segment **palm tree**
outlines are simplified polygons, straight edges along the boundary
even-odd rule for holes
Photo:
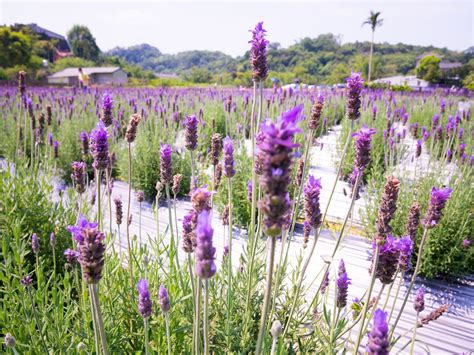
[[[384,20],[378,17],[381,15],[381,12],[375,12],[371,10],[370,15],[367,20],[363,22],[362,26],[367,24],[371,26],[372,34],[372,36],[370,48],[369,65],[368,72],[368,80],[366,81],[370,82],[371,79],[372,63],[373,50],[374,38],[375,29],[381,26]]]

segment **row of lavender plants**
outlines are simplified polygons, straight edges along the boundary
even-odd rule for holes
[[[472,135],[469,117],[450,120],[447,113],[460,98],[448,96],[401,95],[399,99],[389,92],[365,92],[360,74],[352,73],[345,91],[295,92],[263,90],[267,72],[265,31],[260,23],[252,32],[251,53],[254,81],[254,91],[179,89],[150,89],[70,90],[26,88],[24,72],[20,72],[18,89],[2,89],[3,139],[0,148],[5,157],[1,173],[2,307],[0,314],[5,347],[14,352],[37,353],[49,352],[110,353],[141,351],[146,353],[313,352],[335,353],[343,349],[374,354],[387,354],[400,338],[397,325],[406,307],[414,307],[418,316],[413,322],[411,352],[416,340],[416,329],[429,324],[447,311],[446,306],[424,315],[424,289],[419,287],[414,300],[409,295],[416,279],[431,254],[425,249],[445,224],[445,212],[464,228],[462,234],[473,230],[469,212],[458,209],[473,200],[468,184],[459,184],[459,179],[470,180],[472,172],[469,158],[446,159],[447,154],[464,144],[464,155],[472,149],[470,139],[463,143],[461,129]],[[307,271],[326,221],[329,204],[320,206],[320,193],[323,188],[334,194],[337,178],[331,186],[321,186],[320,180],[308,174],[311,149],[319,137],[341,121],[344,127],[337,176],[349,176],[352,184],[346,217],[338,230],[333,249],[316,278],[316,293],[310,293]],[[435,164],[454,165],[447,186],[433,174],[406,182],[395,168],[405,153],[403,127],[413,132],[415,120],[436,109],[434,103],[447,101],[437,123],[419,132],[434,132],[444,119],[455,123],[454,134],[435,141],[432,134],[421,143]],[[365,293],[349,304],[350,270],[346,270],[340,249],[356,199],[363,193],[374,193],[365,229],[373,240],[370,284]],[[409,288],[400,304],[390,304],[373,293],[375,282],[388,286],[390,295],[394,281],[410,274]],[[154,200],[155,233],[142,236],[141,216],[130,213],[133,198],[141,204],[145,198]],[[304,242],[295,270],[289,270],[289,251],[294,239],[298,215],[304,218]],[[234,261],[235,223],[247,230],[247,238],[237,267]],[[176,213],[178,195],[190,196],[192,208],[178,224]],[[468,272],[472,271],[472,253],[465,233],[460,255]],[[111,197],[115,178],[128,182],[128,195],[122,199]],[[158,204],[167,206],[167,227],[160,226]],[[222,227],[213,225],[212,213],[222,213]],[[139,219],[139,235],[132,234],[132,219]],[[214,239],[224,240],[224,249],[218,255]],[[66,187],[57,179],[62,176],[72,183]],[[281,240],[280,252],[276,253],[276,243]],[[132,185],[139,191],[132,197]]]

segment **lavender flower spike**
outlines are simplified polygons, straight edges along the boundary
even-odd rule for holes
[[[323,94],[320,94],[314,102],[314,103],[311,109],[310,115],[310,119],[308,123],[308,128],[311,130],[316,130],[318,127],[321,115],[323,110],[324,104],[324,98]]]
[[[40,246],[39,245],[39,241],[36,233],[33,233],[31,238],[31,242],[32,250],[35,254],[38,254]]]
[[[366,349],[369,355],[388,355],[390,345],[388,337],[387,313],[380,309],[377,309],[374,313],[374,321],[372,329],[368,336],[369,337],[368,342]]]
[[[396,177],[392,176],[387,176],[386,181],[379,206],[377,220],[376,225],[377,233],[375,238],[379,245],[383,244],[386,236],[392,229],[390,225],[391,220],[392,220],[397,208],[396,203],[397,203],[400,186],[400,181]]]
[[[167,184],[171,184],[173,175],[172,174],[172,160],[171,162],[172,149],[170,145],[166,144],[161,144],[160,155],[160,177],[161,183],[165,185]]]
[[[114,199],[115,209],[116,217],[116,221],[117,225],[121,225],[122,224],[123,214],[123,204],[120,196],[116,196]]]
[[[188,150],[193,151],[197,149],[197,139],[198,141],[197,129],[198,121],[195,115],[190,115],[192,116],[187,116],[185,122],[185,146]]]
[[[112,114],[113,105],[113,101],[111,97],[108,93],[103,94],[102,103],[102,112],[101,119],[105,126],[108,127],[112,124],[113,119]]]
[[[100,120],[95,129],[91,131],[90,138],[90,147],[91,153],[94,159],[93,168],[99,170],[104,170],[108,167],[109,161],[109,155],[108,134],[103,122]]]
[[[414,303],[413,305],[416,312],[418,312],[418,313],[423,311],[425,307],[424,294],[425,296],[424,288],[422,285],[418,290],[415,297]]]
[[[89,136],[87,132],[86,131],[82,131],[80,134],[81,145],[82,155],[83,159],[85,159],[89,153]]]
[[[75,161],[71,163],[71,168],[72,170],[71,177],[77,192],[81,194],[85,192],[85,174],[87,170],[87,166],[86,163],[82,162],[77,162]]]
[[[304,203],[305,217],[311,226],[316,229],[321,225],[322,219],[322,215],[320,207],[320,203],[321,179],[317,179],[310,175],[307,183],[304,188]]]
[[[206,209],[198,215],[196,232],[197,236],[196,257],[196,274],[202,279],[207,279],[212,277],[216,272],[216,266],[214,262],[216,249],[213,246],[212,240],[213,234],[213,230],[211,226],[211,214]]]
[[[392,235],[388,234],[383,244],[381,245],[379,257],[375,274],[375,277],[379,279],[382,284],[389,284],[393,282],[396,271],[398,266],[400,253],[396,243]],[[373,249],[375,250],[377,244],[373,243]],[[373,263],[370,269],[372,269]]]
[[[193,225],[193,220],[195,220],[195,211],[191,211],[186,215],[184,216],[182,224],[183,228],[183,234],[182,245],[183,249],[186,253],[190,253],[194,251],[195,237],[195,233]]]
[[[137,284],[137,288],[139,295],[138,305],[138,309],[140,314],[143,318],[148,318],[152,313],[152,303],[148,287],[148,283],[145,279],[141,278]]]
[[[349,284],[351,284],[350,280],[348,277],[346,272],[342,272],[344,273],[341,273],[336,281],[337,290],[336,293],[336,303],[338,308],[344,308],[347,304],[348,288]]]
[[[420,213],[421,205],[417,202],[415,202],[410,208],[408,215],[408,219],[407,223],[406,232],[410,237],[413,241],[416,238],[417,232],[420,222]]]
[[[232,141],[230,137],[226,137],[223,142],[224,158],[224,173],[226,177],[231,178],[235,175],[234,164],[234,150]]]
[[[79,256],[78,260],[81,265],[83,277],[87,284],[95,284],[99,282],[102,277],[102,271],[104,263],[105,246],[103,242],[105,235],[97,229],[97,223],[88,222],[84,216],[80,215],[75,226],[69,226],[68,230],[72,235],[77,244],[78,248]]]
[[[55,247],[57,243],[55,234],[54,233],[53,231],[50,235],[50,244],[53,248]]]
[[[363,86],[363,80],[360,73],[353,72],[347,80],[346,79],[347,85],[347,118],[351,120],[356,120],[360,117],[361,97],[361,93]]]
[[[158,295],[159,301],[158,301],[160,305],[161,310],[165,315],[170,309],[170,303],[169,296],[167,290],[164,285],[161,285],[159,289]]]
[[[412,238],[408,235],[406,237],[400,238],[396,240],[396,249],[397,247],[399,253],[398,266],[400,270],[405,271],[411,268],[411,258],[413,250],[413,242]]]
[[[447,202],[451,195],[452,189],[448,188],[442,188],[438,189],[433,187],[431,191],[431,196],[427,212],[423,221],[423,225],[428,229],[433,228],[438,224],[442,216],[442,212]]]
[[[371,140],[372,140],[371,136],[376,133],[375,129],[369,128],[363,126],[359,132],[352,134],[355,139],[355,160],[354,165],[361,173],[370,162]]]
[[[253,189],[252,185],[252,181],[250,180],[248,180],[247,185],[247,193],[248,201],[251,202],[252,200],[252,189]]]
[[[221,136],[219,133],[214,133],[211,138],[211,148],[210,152],[211,162],[214,166],[218,165],[219,161],[219,157],[221,153],[223,146],[223,144]]]
[[[273,237],[280,235],[283,224],[283,217],[287,213],[289,206],[289,201],[287,197],[288,187],[291,181],[291,169],[293,162],[293,150],[299,145],[294,142],[294,135],[301,131],[296,125],[304,106],[300,105],[293,109],[284,113],[276,123],[269,121],[264,122],[261,127],[261,139],[258,145],[259,153],[259,159],[262,164],[262,174],[260,180],[263,196],[262,200],[259,201],[259,208],[265,216],[265,230],[267,235]]]
[[[139,123],[141,119],[140,115],[135,113],[130,116],[130,119],[126,130],[125,137],[126,141],[129,143],[133,143],[134,142],[136,138],[137,128]]]
[[[252,31],[252,40],[248,42],[251,43],[250,58],[252,69],[252,75],[255,82],[263,81],[267,78],[268,74],[267,53],[268,40],[265,39],[265,34],[266,30],[263,29],[263,22],[259,22]]]

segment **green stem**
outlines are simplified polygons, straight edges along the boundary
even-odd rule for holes
[[[278,338],[277,337],[273,337],[272,340],[272,345],[270,355],[275,355],[276,353],[277,346],[277,342]]]
[[[96,315],[96,312],[94,304],[94,294],[90,286],[89,289],[89,297],[91,305],[92,320],[93,322],[94,337],[96,353],[98,355],[100,354],[100,344],[98,328],[98,323]]]
[[[251,214],[251,218],[250,227],[248,231],[249,236],[248,241],[250,245],[250,258],[247,290],[246,305],[247,319],[251,317],[250,310],[250,302],[252,279],[252,275],[254,260],[254,247],[257,243],[255,233],[256,208],[257,202],[257,198],[256,194],[257,188],[257,176],[254,168],[255,166],[255,124],[254,115],[257,98],[256,91],[257,93],[257,86],[258,82],[254,81],[253,90],[253,97],[250,121],[251,152],[252,170],[252,193]]]
[[[142,213],[141,202],[139,202],[139,249],[141,249],[142,245],[142,235],[141,227]]]
[[[127,239],[128,257],[128,265],[130,277],[130,289],[132,290],[134,289],[133,280],[134,280],[133,273],[133,267],[132,248],[130,238],[130,227],[129,222],[130,216],[131,194],[132,167],[131,146],[131,142],[128,145],[128,196],[127,217],[125,222],[126,224],[126,235]]]
[[[169,223],[169,228],[171,235],[171,239],[170,244],[174,246],[174,229],[173,224],[172,211],[170,194],[169,183],[166,183],[165,188],[167,199]],[[171,265],[172,265],[172,261],[170,260]]]
[[[196,175],[195,169],[194,154],[192,150],[190,151],[191,169],[191,176],[190,191],[192,191],[195,187],[195,181]]]
[[[195,354],[200,354],[200,311],[201,301],[202,283],[199,277],[197,277],[197,289],[196,296],[195,315],[195,319],[194,323],[195,333],[196,334],[195,339]]]
[[[106,175],[106,179],[107,189],[106,188],[108,200],[109,214],[109,228],[110,238],[113,238],[112,225],[113,225],[112,220],[112,205],[111,200],[110,181],[110,176],[109,169],[106,169],[105,171]],[[113,251],[115,254],[114,244],[112,240],[112,245]]]
[[[393,286],[398,277],[400,271],[398,267],[394,277],[394,281],[391,283],[387,292],[387,294],[382,310],[386,311],[385,310],[388,304],[390,297]]]
[[[228,178],[228,203],[229,213],[228,217],[229,221],[229,227],[228,246],[229,250],[228,257],[228,279],[227,302],[227,323],[226,327],[227,333],[227,343],[228,349],[230,349],[231,327],[231,319],[233,302],[232,301],[232,277],[233,279],[232,270],[232,238],[233,234],[232,215],[232,182],[231,178]]]
[[[169,314],[167,311],[165,314],[165,315],[166,337],[167,335],[167,345],[168,355],[171,355],[171,344],[170,329]]]
[[[100,179],[101,177],[101,173],[100,169],[97,169],[96,172],[96,178],[97,198],[97,217],[98,221],[99,229],[102,230],[102,223],[101,204],[101,191],[100,187],[101,183]]]
[[[29,296],[32,309],[33,313],[36,323],[40,337],[42,345],[46,354],[48,354],[47,345],[46,347],[46,342],[45,342],[41,327],[41,323],[39,322],[39,318],[37,312],[35,304],[33,297],[31,293],[30,286],[26,286],[27,290]]]
[[[370,315],[368,319],[368,320],[372,319],[374,313],[377,308],[379,301],[382,295],[386,285],[384,284],[383,284],[380,290],[378,295],[377,295],[375,303],[372,305]],[[364,327],[363,334],[366,334],[369,324],[369,322],[367,322]],[[367,303],[370,303],[370,299],[367,299]]]
[[[144,321],[144,333],[145,341],[144,339],[145,345],[145,355],[148,355],[149,353],[149,339],[148,322],[148,318],[145,318]]]
[[[418,257],[415,269],[405,296],[404,301],[391,330],[389,337],[389,341],[392,338],[398,323],[400,319],[406,305],[412,289],[417,276],[420,270],[422,262],[422,257],[424,245],[427,239],[429,233],[429,229],[425,227],[418,251]]]
[[[260,355],[262,351],[266,326],[271,297],[272,282],[273,274],[274,263],[276,242],[276,236],[269,236],[270,243],[269,250],[269,258],[267,266],[266,286],[264,300],[261,317],[260,327],[257,342],[255,355]]]
[[[160,192],[158,192],[155,199],[156,217],[156,223],[157,237],[157,241],[159,245],[160,243],[159,220],[159,196]]]
[[[399,276],[399,283],[398,281],[397,289],[395,295],[390,312],[387,322],[389,325],[393,314],[398,298],[399,293],[403,279],[404,274],[402,272]]]
[[[209,331],[208,314],[209,290],[208,279],[204,279],[204,298],[203,321],[204,343],[204,354],[207,355],[210,353],[209,350]]]
[[[98,328],[104,354],[107,355],[109,354],[107,345],[105,329],[102,316],[99,299],[98,289],[98,285],[97,284],[93,284],[88,286],[92,288],[92,291],[94,295],[93,301],[94,299],[94,303],[98,324]]]
[[[53,245],[52,249],[53,259],[53,279],[56,280],[56,259],[55,248]]]
[[[358,349],[363,337],[364,333],[364,325],[367,314],[367,312],[370,301],[371,294],[374,286],[376,277],[375,276],[378,265],[378,261],[380,252],[380,247],[377,243],[375,250],[374,256],[373,257],[373,261],[371,275],[371,279],[367,293],[367,298],[362,311],[362,318],[357,338],[354,348],[354,355],[358,355]]]
[[[192,297],[194,307],[196,303],[196,298],[195,300],[196,295],[195,292],[194,277],[192,269],[192,260],[191,253],[187,253],[188,261],[188,269],[190,280],[192,292]]]
[[[416,341],[417,325],[418,324],[419,312],[417,311],[415,320],[413,334],[411,342],[410,351],[410,355],[413,355],[415,342]]]
[[[320,228],[315,229],[315,235],[310,252],[301,271],[296,290],[288,318],[282,337],[285,338],[286,335],[289,329],[290,323],[296,307],[305,273],[308,267],[313,254],[322,229],[322,227],[318,227]]]

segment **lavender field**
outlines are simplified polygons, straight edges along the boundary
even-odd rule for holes
[[[0,86],[0,243],[0,333],[3,337],[2,352],[18,354],[118,354],[127,353],[166,354],[310,354],[467,353],[473,350],[474,209],[472,91],[437,87],[426,91],[402,91],[370,87],[360,73],[352,71],[341,87],[315,87],[283,88],[269,84],[266,32],[260,22],[249,34],[253,87],[134,87],[130,86],[58,87],[29,85],[28,72],[19,71],[17,84]]]

